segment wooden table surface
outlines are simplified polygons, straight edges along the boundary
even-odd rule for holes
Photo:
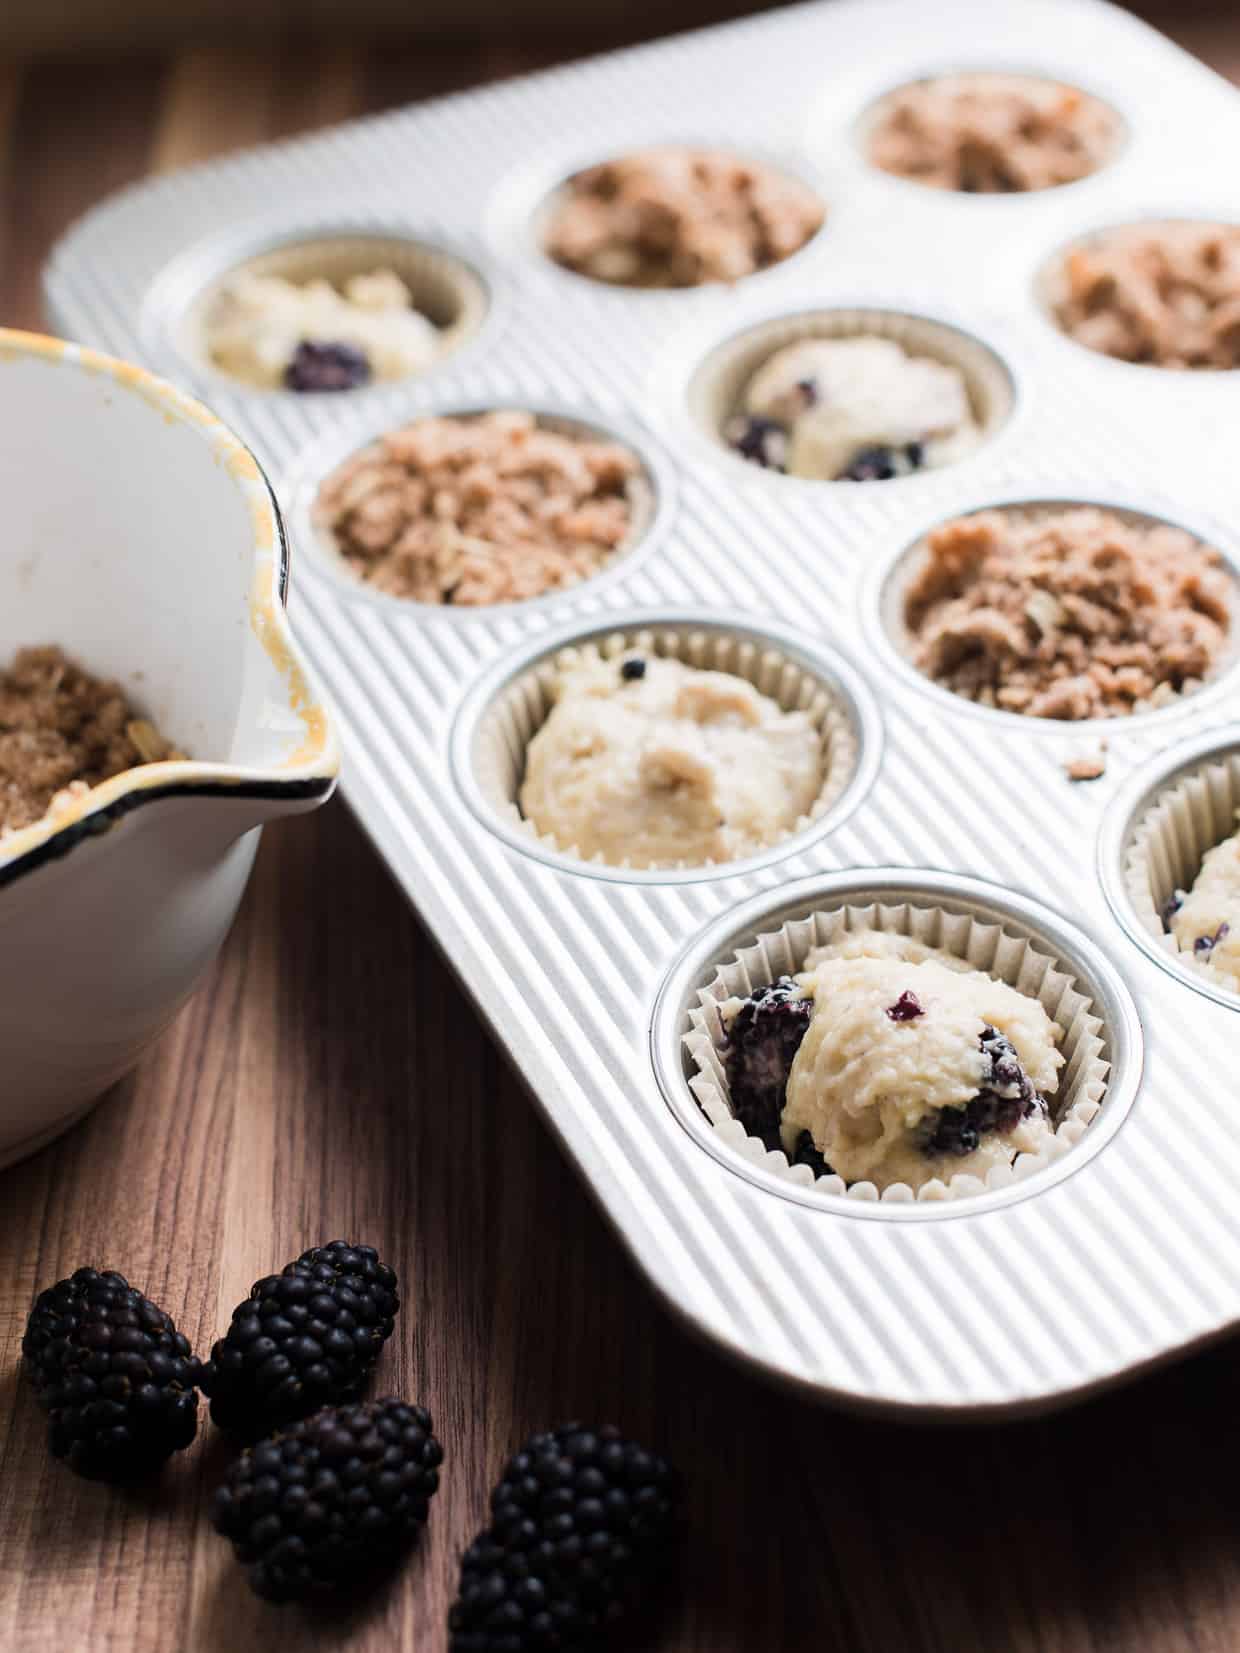
[[[62,1141],[0,1177],[0,1650],[87,1650],[442,1649],[459,1553],[484,1515],[488,1489],[504,1457],[528,1431],[573,1415],[616,1422],[671,1454],[688,1478],[689,1525],[679,1584],[661,1622],[625,1644],[644,1653],[992,1653],[1219,1653],[1240,1648],[1240,1464],[1234,1427],[1240,1348],[1227,1345],[1068,1414],[1028,1424],[945,1431],[851,1420],[781,1396],[693,1342],[654,1301],[480,1028],[472,1010],[339,799],[317,815],[268,830],[239,920],[204,988],[133,1075]],[[84,1263],[118,1268],[163,1303],[202,1353],[250,1283],[311,1245],[341,1235],[375,1243],[399,1271],[404,1304],[378,1383],[431,1406],[448,1456],[427,1537],[389,1589],[337,1614],[265,1607],[250,1596],[203,1510],[227,1457],[209,1425],[153,1490],[123,1493],[78,1481],[45,1455],[43,1420],[17,1370],[20,1333],[34,1292]],[[537,64],[528,49],[189,53],[173,58],[0,65],[0,320],[39,325],[38,269],[55,234],[106,192],[144,173]],[[1234,72],[1240,65],[1240,24],[1184,25],[1190,45]]]

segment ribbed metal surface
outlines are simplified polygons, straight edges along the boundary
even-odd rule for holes
[[[1235,196],[1225,158],[1240,146],[1240,103],[1223,83],[1116,9],[1066,0],[942,0],[929,15],[919,0],[833,0],[466,95],[152,182],[97,209],[57,248],[47,275],[52,323],[71,336],[190,377],[165,341],[171,304],[274,230],[374,227],[453,244],[493,285],[493,321],[482,340],[417,383],[338,403],[197,387],[253,445],[284,493],[311,442],[440,405],[548,403],[637,429],[679,473],[678,506],[665,541],[614,580],[532,608],[444,616],[374,600],[298,558],[293,620],[342,716],[350,801],[467,985],[655,1287],[699,1330],[774,1375],[859,1406],[944,1410],[1031,1408],[1083,1392],[1221,1330],[1240,1316],[1240,1118],[1230,1084],[1240,1053],[1238,1014],[1173,979],[1129,940],[1104,901],[1094,855],[1104,806],[1137,765],[1227,716],[1226,694],[1111,731],[1106,779],[1073,789],[1060,766],[1092,744],[1081,732],[1029,727],[947,704],[892,673],[874,620],[878,570],[937,518],[1021,492],[1128,500],[1203,529],[1230,551],[1240,492],[1233,461],[1235,377],[1190,378],[1126,369],[1072,347],[1038,313],[1033,278],[1053,250],[1096,225],[1142,215],[1232,215]],[[818,873],[882,865],[973,874],[1042,901],[1091,937],[1134,995],[1145,1043],[1141,1092],[1119,1131],[1071,1174],[988,1210],[961,1204],[934,1220],[879,1221],[783,1198],[704,1153],[663,1100],[648,1048],[658,987],[686,944],[741,901]],[[655,885],[611,882],[544,864],[501,841],[467,807],[453,785],[448,753],[454,720],[473,681],[555,624],[654,607],[720,609],[794,625],[856,664],[884,709],[884,756],[873,790],[836,832],[751,874]],[[833,304],[891,305],[952,320],[989,342],[1017,376],[1020,406],[1006,431],[968,463],[901,483],[833,489],[750,473],[708,445],[684,413],[684,383],[706,349],[755,318]],[[585,158],[665,136],[754,146],[815,178],[831,208],[826,230],[802,255],[732,291],[650,295],[600,289],[549,267],[531,245],[527,216],[542,192]],[[856,156],[851,127],[872,96],[917,74],[962,66],[1026,68],[1084,82],[1121,108],[1132,129],[1125,155],[1101,177],[1041,196],[992,200],[942,196],[870,174]]]

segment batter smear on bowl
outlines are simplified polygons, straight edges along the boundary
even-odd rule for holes
[[[686,288],[714,282],[731,282],[786,259],[801,248],[822,225],[824,206],[806,185],[770,167],[721,151],[665,145],[629,154],[585,170],[569,180],[554,203],[545,236],[545,250],[553,260],[581,274],[610,284],[646,288]]]
[[[1134,524],[1103,508],[1077,507],[1030,512],[993,510],[951,520],[931,532],[902,597],[913,662],[936,683],[981,704],[1036,717],[1071,720],[1117,717],[1163,705],[1199,686],[1220,660],[1229,639],[1234,584],[1219,554],[1184,530],[1156,522]]]
[[[1050,279],[1051,304],[1061,327],[1076,343],[1119,360],[1171,369],[1224,370],[1240,368],[1240,226],[1207,223],[1175,222],[1122,227],[1109,231],[1070,251]]]
[[[786,711],[744,679],[726,672],[696,669],[676,660],[634,654],[615,661],[586,657],[560,668],[553,690],[555,705],[529,744],[519,802],[524,818],[563,849],[613,865],[651,867],[724,862],[748,856],[779,840],[806,818],[823,784],[825,764],[822,740],[805,711]]]
[[[991,1170],[1044,1147],[1052,1131],[1047,1098],[1058,1088],[1061,1032],[1039,1002],[952,956],[906,937],[863,929],[808,954],[805,970],[720,1006],[726,1036],[723,1057],[732,1114],[770,1149],[782,1148],[790,1162],[880,1190],[900,1183],[914,1190],[964,1173],[984,1179]]]
[[[1117,115],[1101,101],[1071,86],[1031,76],[968,72],[917,82],[893,92],[880,103],[869,141],[869,160],[884,171],[943,190],[973,193],[1006,193],[1036,191],[1074,182],[1098,170],[1113,156],[1122,129]]]
[[[569,587],[600,572],[626,545],[648,500],[638,456],[619,442],[542,427],[530,412],[503,411],[469,416],[425,417],[390,433],[352,457],[323,483],[314,510],[315,525],[332,541],[352,573],[374,589],[419,602],[476,606],[527,599]]]
[[[21,648],[8,668],[0,671],[0,839],[83,797],[91,787],[142,764],[183,757],[149,723],[135,716],[120,685],[93,677],[71,662],[57,646]]]

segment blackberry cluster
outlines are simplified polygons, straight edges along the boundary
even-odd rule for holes
[[[672,1471],[664,1461],[622,1437],[614,1428],[593,1429],[571,1424],[531,1438],[511,1459],[492,1497],[492,1522],[463,1556],[459,1593],[450,1615],[450,1653],[567,1653],[599,1647],[601,1637],[652,1587],[668,1560],[678,1501]]]
[[[252,1440],[329,1405],[351,1400],[357,1396],[393,1326],[393,1318],[399,1306],[396,1277],[373,1248],[337,1241],[309,1250],[280,1273],[255,1282],[249,1297],[234,1310],[229,1332],[215,1344],[201,1374],[201,1386],[211,1398],[211,1418],[220,1427]]]
[[[326,1409],[288,1426],[278,1436],[243,1452],[215,1494],[211,1518],[216,1531],[232,1541],[238,1561],[246,1567],[250,1585],[260,1597],[277,1603],[360,1584],[397,1557],[427,1521],[429,1501],[437,1489],[443,1454],[427,1411],[391,1397],[371,1402]]]
[[[286,388],[300,393],[348,391],[366,384],[372,379],[370,362],[364,351],[347,342],[321,342],[301,340],[285,370],[284,383]]]
[[[172,1454],[190,1445],[196,1434],[198,1364],[170,1316],[132,1286],[120,1273],[83,1268],[39,1294],[29,1318],[21,1349],[35,1395],[49,1417],[49,1451],[84,1478],[124,1482],[155,1471]]]
[[[1011,1042],[988,1023],[983,1029],[979,1042],[988,1063],[981,1091],[964,1106],[940,1109],[931,1119],[921,1149],[926,1155],[947,1154],[962,1156],[975,1151],[984,1135],[994,1132],[1006,1133],[1035,1112],[1047,1112],[1046,1103],[1035,1091]]]
[[[814,1010],[813,999],[804,997],[791,977],[783,976],[746,998],[730,1024],[723,1059],[729,1083],[732,1111],[749,1134],[759,1137],[769,1149],[780,1147],[780,1121],[785,1101],[787,1077]]]

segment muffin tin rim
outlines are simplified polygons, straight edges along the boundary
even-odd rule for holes
[[[679,479],[676,467],[654,434],[627,417],[541,398],[457,395],[419,397],[414,405],[370,404],[365,417],[339,418],[300,450],[299,456],[280,478],[278,489],[292,540],[316,579],[326,581],[347,598],[367,602],[394,616],[462,625],[542,613],[592,595],[634,570],[665,542],[676,519],[679,501]],[[599,572],[574,584],[530,598],[476,605],[433,604],[379,590],[352,574],[328,551],[313,523],[313,507],[322,484],[342,464],[389,433],[428,417],[462,418],[505,411],[529,413],[537,419],[557,420],[619,443],[635,454],[651,489],[652,511],[644,532],[628,549],[617,552]]]
[[[449,741],[449,762],[456,789],[474,819],[508,847],[554,870],[607,883],[653,886],[678,886],[714,882],[759,871],[801,852],[845,822],[865,800],[880,772],[884,734],[881,712],[866,679],[840,650],[769,616],[752,616],[736,611],[666,606],[622,609],[580,617],[530,639],[519,651],[507,650],[466,691],[453,717]],[[550,846],[500,818],[478,784],[473,769],[472,744],[482,716],[504,689],[536,664],[567,647],[633,631],[664,629],[716,631],[767,643],[800,664],[834,691],[854,726],[857,746],[856,768],[823,816],[750,857],[707,865],[665,868],[629,868],[585,860]]]
[[[1240,988],[1231,992],[1182,964],[1178,950],[1163,949],[1143,925],[1129,898],[1125,877],[1125,858],[1137,827],[1163,794],[1210,763],[1240,752],[1240,722],[1225,725],[1216,725],[1202,733],[1155,752],[1131,774],[1109,803],[1098,826],[1096,856],[1098,876],[1111,914],[1129,941],[1170,977],[1229,1011],[1240,1012]]]
[[[185,378],[198,393],[229,394],[275,406],[342,400],[354,407],[374,404],[383,394],[434,378],[481,345],[491,342],[505,319],[509,302],[502,267],[458,234],[441,232],[438,226],[422,227],[398,206],[376,199],[348,208],[326,206],[311,218],[286,210],[270,218],[253,218],[196,239],[163,263],[137,301],[139,333],[150,356],[167,375]],[[316,242],[371,239],[377,242],[402,242],[462,265],[481,287],[485,306],[477,328],[454,349],[419,371],[394,380],[374,381],[345,392],[295,392],[283,387],[255,387],[205,361],[197,361],[178,344],[175,332],[194,304],[233,271],[266,254]]]
[[[685,1132],[720,1164],[758,1188],[826,1216],[866,1221],[917,1222],[981,1217],[1052,1189],[1089,1164],[1112,1139],[1140,1100],[1145,1038],[1138,1009],[1124,976],[1099,943],[1035,897],[974,876],[921,867],[878,866],[817,873],[775,889],[769,889],[721,912],[681,948],[659,984],[649,1017],[648,1040],[653,1069],[663,1099]],[[692,998],[721,960],[763,933],[797,916],[874,899],[891,903],[923,901],[980,916],[986,922],[1023,926],[1035,947],[1050,948],[1089,997],[1103,1030],[1109,1065],[1102,1107],[1080,1141],[1039,1171],[1006,1187],[952,1201],[866,1201],[825,1193],[769,1172],[732,1149],[703,1113],[689,1088],[681,1043]]]
[[[1134,492],[1087,491],[1071,486],[1038,485],[1037,490],[1009,486],[950,512],[929,517],[896,550],[879,558],[857,589],[862,631],[871,649],[899,674],[900,682],[932,700],[941,710],[984,719],[1015,733],[1021,730],[1035,736],[1115,736],[1129,729],[1145,729],[1171,721],[1203,706],[1209,709],[1240,681],[1240,541],[1211,521],[1174,507],[1171,501]],[[902,569],[929,533],[946,522],[988,511],[1039,507],[1096,508],[1141,516],[1187,532],[1219,553],[1232,579],[1231,627],[1223,668],[1197,690],[1158,707],[1110,718],[1068,719],[1043,718],[975,702],[926,676],[900,649],[886,620],[886,607]]]

